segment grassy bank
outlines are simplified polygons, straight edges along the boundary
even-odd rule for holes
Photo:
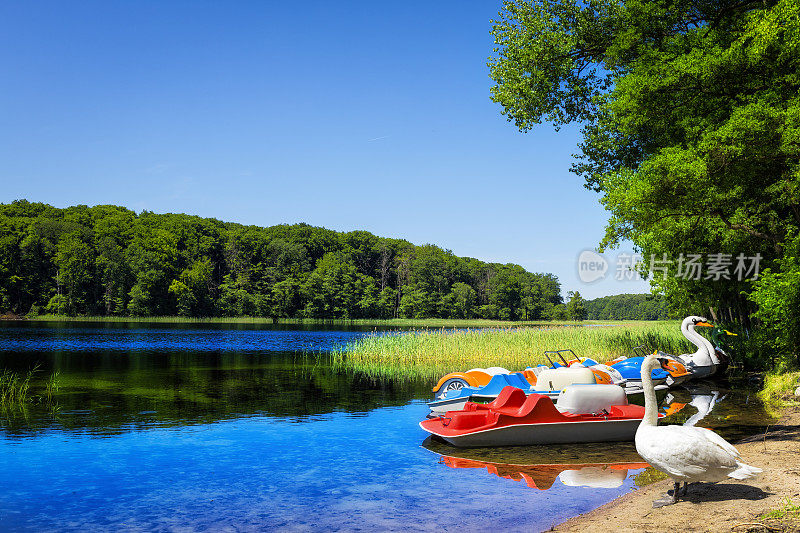
[[[440,328],[503,328],[525,326],[565,325],[576,324],[592,324],[592,321],[578,322],[562,321],[558,322],[546,321],[509,321],[473,319],[380,319],[328,320],[319,319],[254,317],[192,317],[170,316],[142,317],[40,315],[21,318],[28,321],[64,322],[121,323],[231,324],[262,324],[340,326],[388,327]],[[600,321],[596,323],[635,323],[630,321]]]
[[[758,394],[759,399],[763,402],[768,411],[776,418],[780,416],[781,411],[789,407],[796,407],[799,403],[800,398],[796,397],[794,393],[800,384],[800,371],[785,371],[783,372],[773,372],[765,374],[762,388]]]
[[[486,330],[450,331],[421,330],[397,335],[372,335],[350,343],[333,354],[335,363],[342,367],[376,377],[435,379],[449,372],[468,370],[475,367],[502,366],[514,371],[546,362],[543,351],[570,348],[580,355],[606,361],[621,355],[631,355],[634,347],[643,345],[678,354],[693,350],[680,331],[678,322],[636,322],[604,327],[560,327],[556,326],[511,328]]]

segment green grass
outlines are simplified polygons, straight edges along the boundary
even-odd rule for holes
[[[766,374],[762,388],[758,394],[759,399],[764,403],[766,409],[775,417],[779,417],[782,409],[798,404],[797,397],[795,397],[794,392],[800,385],[800,371],[789,371],[787,372],[775,372]]]
[[[634,477],[634,482],[637,487],[643,487],[668,478],[668,475],[652,467],[648,467]]]
[[[794,503],[788,496],[783,503],[778,508],[762,514],[758,518],[762,520],[768,520],[773,519],[782,520],[788,518],[800,518],[800,505]]]
[[[622,355],[632,355],[634,347],[642,345],[672,353],[686,353],[691,347],[680,332],[679,322],[633,322],[616,326],[578,327],[549,326],[457,331],[439,330],[420,330],[394,335],[371,335],[352,342],[332,353],[335,365],[375,377],[386,377],[396,379],[435,379],[450,372],[467,370],[477,367],[501,366],[515,371],[541,363],[547,364],[543,351],[570,348],[578,355],[591,357],[599,361],[606,361]]]

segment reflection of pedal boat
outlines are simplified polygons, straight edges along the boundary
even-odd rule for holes
[[[627,463],[593,463],[571,464],[544,464],[522,465],[499,463],[480,461],[449,456],[441,456],[440,462],[452,468],[485,468],[490,473],[502,478],[525,482],[529,487],[541,490],[548,490],[558,477],[564,485],[598,488],[613,488],[621,486],[627,476],[628,470],[646,468],[648,464],[643,462]]]
[[[548,396],[537,394],[527,395],[519,388],[505,387],[496,399],[487,405],[468,402],[463,410],[447,412],[445,416],[421,421],[420,426],[426,431],[443,439],[453,445],[461,447],[621,441],[632,440],[644,413],[643,407],[628,404],[624,390],[616,385],[570,385],[563,390],[558,398],[559,410]]]

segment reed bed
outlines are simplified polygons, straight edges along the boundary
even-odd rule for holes
[[[449,372],[464,371],[477,367],[501,366],[511,370],[519,370],[539,364],[548,364],[543,352],[569,348],[580,356],[587,356],[602,362],[623,355],[631,356],[635,347],[643,345],[649,348],[679,354],[694,351],[681,333],[679,322],[662,322],[648,323],[641,322],[614,326],[575,327],[561,326],[468,330],[417,330],[396,334],[374,334],[352,342],[332,353],[334,365],[370,376],[397,379],[436,379]]]

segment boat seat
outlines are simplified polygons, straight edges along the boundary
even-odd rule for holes
[[[534,418],[542,422],[559,421],[564,421],[564,415],[557,410],[553,402],[549,397],[538,394],[531,394],[519,408],[515,410],[509,409],[494,409],[499,414],[516,418]]]
[[[518,388],[511,386],[505,386],[500,392],[496,399],[489,403],[478,406],[484,409],[496,410],[501,409],[511,409],[509,410],[519,409],[525,402],[527,397],[524,391]]]
[[[449,429],[454,430],[459,430],[470,429],[486,425],[488,423],[493,421],[492,413],[488,413],[484,411],[480,412],[464,412],[463,411],[453,413],[448,424]]]

